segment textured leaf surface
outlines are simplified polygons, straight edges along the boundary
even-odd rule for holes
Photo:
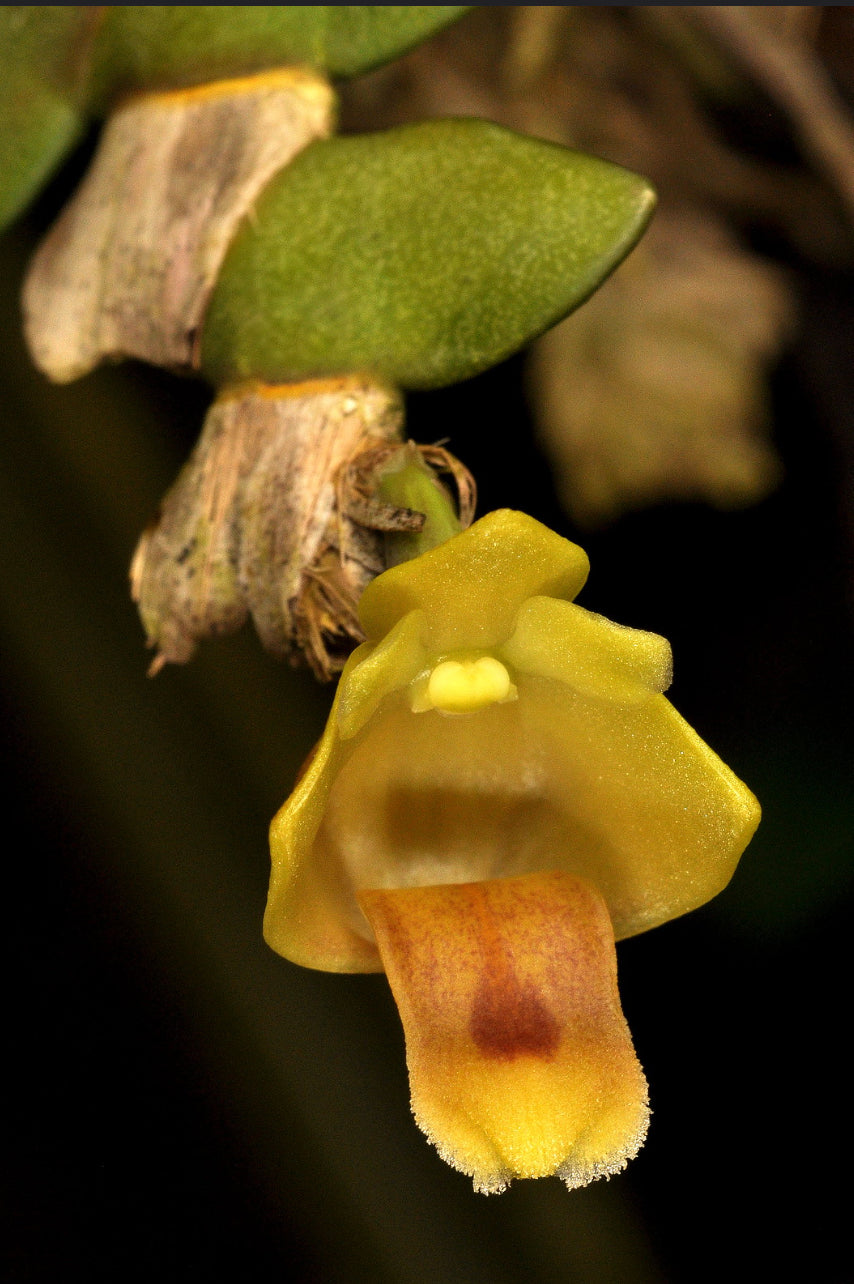
[[[284,64],[300,64],[340,77],[357,74],[399,55],[466,12],[466,6],[275,6],[114,6],[108,14],[101,44],[101,82],[106,91],[132,86],[151,88],[188,85],[218,78],[238,76]]]
[[[217,384],[251,377],[278,381],[361,369],[408,388],[440,386],[471,376],[509,355],[581,303],[633,247],[652,211],[655,196],[645,179],[605,162],[477,120],[439,120],[363,136],[330,139],[311,145],[272,181],[232,245],[211,304],[203,335],[202,368]]]
[[[83,121],[78,102],[85,52],[97,21],[96,10],[69,6],[0,6],[0,58],[4,72],[0,81],[0,228],[17,215],[33,196],[82,131]]]

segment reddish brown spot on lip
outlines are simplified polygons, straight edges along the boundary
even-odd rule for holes
[[[472,1005],[469,1027],[474,1043],[484,1055],[499,1060],[511,1060],[520,1055],[530,1055],[550,1059],[556,1052],[560,1038],[559,1023],[543,1002],[534,984],[530,981],[520,984],[514,973],[505,971],[499,978],[485,977],[478,989]]]
[[[618,1001],[613,933],[607,905],[595,888],[582,880],[553,870],[487,882],[362,891],[359,900],[374,930],[404,1024],[414,1113],[422,1129],[452,1164],[473,1177],[477,1190],[494,1191],[512,1176],[537,1177],[560,1169],[568,1184],[584,1184],[594,1176],[618,1172],[637,1151],[647,1124],[646,1087]]]

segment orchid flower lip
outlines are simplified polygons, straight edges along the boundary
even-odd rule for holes
[[[405,1029],[413,1111],[417,1121],[447,1163],[470,1176],[480,1193],[499,1193],[516,1177],[560,1176],[571,1189],[620,1171],[644,1142],[649,1113],[647,1088],[619,1002],[613,932],[605,903],[592,885],[557,870],[477,883],[361,892],[359,900],[374,928]]]

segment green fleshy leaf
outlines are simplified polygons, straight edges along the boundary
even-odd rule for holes
[[[112,6],[104,26],[100,54],[99,81],[105,96],[131,87],[166,88],[243,75],[286,64],[297,64],[336,76],[354,76],[403,53],[467,11],[467,6],[275,6]]]
[[[96,9],[70,6],[0,6],[0,65],[4,70],[0,82],[0,228],[13,219],[30,201],[83,131],[84,117],[80,107],[88,51],[98,20]]]
[[[202,369],[217,385],[252,378],[278,382],[359,370],[410,388],[439,387],[472,376],[509,355],[582,303],[633,247],[651,215],[655,195],[646,180],[605,162],[477,120],[438,120],[369,135],[327,139],[311,145],[273,179],[231,246],[207,315],[202,344]]]
[[[348,77],[359,74],[401,55],[468,12],[469,6],[326,6],[326,43],[323,68],[332,76]]]

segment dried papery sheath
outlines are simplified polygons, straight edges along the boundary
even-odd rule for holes
[[[326,676],[336,667],[324,638],[337,650],[353,627],[361,639],[354,604],[366,582],[383,569],[381,538],[356,525],[340,507],[338,477],[362,448],[399,439],[403,412],[396,392],[355,378],[288,386],[254,385],[222,395],[210,409],[198,446],[164,503],[158,524],[143,536],[131,567],[132,588],[150,643],[158,648],[154,671],[167,662],[186,662],[202,637],[231,632],[251,613],[264,645],[278,656],[294,656],[305,641],[311,639],[311,664]]]
[[[355,644],[364,638],[355,607],[366,584],[385,568],[384,537],[388,531],[420,529],[423,516],[375,499],[379,476],[394,456],[415,449],[438,468],[458,475],[463,523],[471,519],[467,498],[474,484],[455,459],[437,447],[405,447],[400,443],[403,415],[399,394],[385,386],[354,377],[283,386],[250,385],[224,393],[213,405],[194,453],[164,502],[158,523],[141,538],[131,569],[132,586],[150,645],[157,648],[152,672],[167,662],[187,662],[201,638],[235,631],[250,613],[265,647],[275,655],[297,662],[303,657],[324,680],[340,669]]]
[[[326,680],[342,667],[354,644],[363,637],[355,606],[366,584],[384,568],[381,537],[351,517],[341,476],[362,450],[400,439],[403,422],[402,404],[396,391],[355,378],[257,390],[220,402],[223,414],[236,424],[245,419],[263,425],[264,435],[240,496],[238,512],[240,546],[238,568],[239,585],[263,644],[273,655],[298,660],[303,654],[319,677]]]
[[[309,71],[291,68],[184,90],[144,95],[131,100],[110,117],[87,177],[36,255],[24,289],[25,328],[35,363],[53,380],[64,383],[86,373],[107,357],[131,356],[178,369],[198,368],[197,338],[224,256],[237,228],[270,178],[311,141],[329,135],[334,122],[334,95],[327,81]]]

